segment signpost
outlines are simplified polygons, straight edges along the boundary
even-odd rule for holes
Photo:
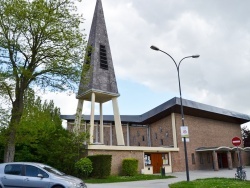
[[[237,147],[238,158],[239,162],[239,166],[241,166],[241,160],[239,151],[238,146],[242,145],[241,144],[241,139],[238,137],[234,137],[232,140],[232,144]]]
[[[182,126],[180,127],[181,129],[181,137],[184,138],[184,137],[187,138],[189,137],[188,128],[188,126]]]
[[[241,139],[238,137],[234,137],[232,140],[232,144],[237,147],[240,145],[241,145]]]

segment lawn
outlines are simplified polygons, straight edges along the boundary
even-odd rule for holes
[[[121,182],[138,181],[146,180],[163,179],[174,178],[174,176],[169,176],[153,175],[149,175],[137,174],[139,175],[131,176],[109,176],[108,178],[104,179],[85,179],[83,180],[87,183],[108,183]]]
[[[170,183],[169,188],[249,188],[250,186],[250,181],[245,181],[237,180],[230,178],[208,178],[206,179],[196,179],[198,180],[188,182],[184,181],[176,183],[171,184]]]

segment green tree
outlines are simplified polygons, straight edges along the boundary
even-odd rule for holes
[[[42,102],[40,98],[35,96],[33,91],[29,91],[28,95],[25,95],[25,102],[23,115],[19,126],[16,133],[16,146],[15,161],[29,161],[45,163],[55,167],[69,174],[73,174],[75,170],[75,162],[79,160],[83,150],[82,144],[85,140],[84,133],[78,135],[78,136],[66,130],[61,126],[60,111],[57,107],[55,107],[52,101],[48,102]]]
[[[24,97],[25,91],[29,88],[36,87],[47,90],[53,91],[74,90],[82,75],[82,65],[85,42],[84,36],[80,29],[80,24],[83,19],[76,11],[75,0],[1,0],[0,4],[0,92],[1,96],[8,97],[11,107],[10,119],[7,132],[7,140],[5,148],[4,161],[14,161],[16,136],[16,132],[22,118],[23,114],[25,98]]]
[[[243,126],[245,127],[241,127],[243,128],[241,129],[243,142],[244,147],[250,147],[250,131],[248,127],[247,126]]]

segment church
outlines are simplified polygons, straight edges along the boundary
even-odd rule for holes
[[[136,115],[120,115],[118,101],[117,99],[120,95],[118,91],[114,68],[105,20],[103,8],[101,0],[97,0],[88,41],[88,46],[86,54],[86,59],[84,63],[84,76],[79,84],[79,88],[76,98],[78,104],[75,115],[61,115],[61,118],[67,121],[67,130],[76,132],[85,131],[89,133],[90,137],[85,147],[87,155],[106,154],[112,155],[112,163],[111,174],[119,174],[121,171],[122,160],[126,158],[136,158],[138,161],[138,172],[144,174],[150,174],[159,173],[163,167],[166,173],[181,171],[185,171],[185,159],[183,137],[181,130],[182,123],[180,98],[175,97],[156,107],[142,114]],[[235,147],[232,143],[232,138],[237,137],[241,138],[241,125],[250,121],[250,116],[240,113],[227,110],[185,99],[182,99],[183,108],[185,116],[185,124],[188,125],[188,136],[186,140],[187,161],[190,170],[214,169],[216,172],[222,168],[226,168],[230,170],[240,165],[240,163],[244,165],[249,163],[248,148],[244,148],[242,143],[239,147]],[[112,101],[114,115],[104,115],[102,108],[104,102]],[[91,101],[91,113],[88,115],[83,115],[84,101]],[[94,113],[95,103],[99,103],[100,114],[96,115]]]

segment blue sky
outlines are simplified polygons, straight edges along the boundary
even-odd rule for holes
[[[192,0],[121,0],[117,1],[111,0],[102,0],[112,55],[119,91],[121,95],[118,100],[121,114],[141,114],[176,96],[179,96],[177,74],[176,69],[171,59],[164,54],[151,50],[150,46],[155,45],[172,55],[177,62],[186,56],[200,54],[200,59],[186,59],[182,63],[180,72],[183,98],[243,113],[250,114],[250,88],[250,24],[249,13],[250,1],[244,0],[239,1],[233,0],[212,0],[208,1]],[[74,95],[47,93],[44,98],[54,100],[56,105],[61,108],[61,114],[75,114],[77,102]],[[88,36],[90,28],[96,0],[83,0],[78,7],[85,20],[82,26]],[[111,104],[104,104],[104,114],[112,114]],[[86,104],[83,111],[86,115],[90,113],[90,104]],[[98,107],[96,111],[98,115]]]

